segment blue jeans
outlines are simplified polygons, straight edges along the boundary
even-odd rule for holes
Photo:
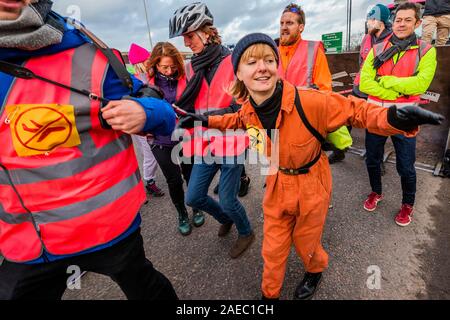
[[[240,179],[243,165],[229,164],[208,164],[204,163],[194,164],[191,175],[186,196],[186,204],[191,207],[204,211],[212,215],[219,223],[223,224],[232,222],[236,225],[239,235],[244,236],[250,235],[252,231],[251,226],[244,208],[238,199],[237,195],[240,187]],[[219,185],[219,203],[208,195],[208,190],[211,183],[218,170],[221,170]]]
[[[402,135],[395,135],[391,137],[396,153],[396,165],[397,171],[401,178],[401,183],[403,195],[402,200],[402,204],[408,204],[413,206],[415,201],[416,185],[416,171],[414,166],[416,158],[416,138],[408,138]],[[366,137],[365,142],[367,154],[366,155],[366,164],[369,176],[372,191],[382,195],[381,166],[383,160],[384,150],[384,146],[388,138],[386,137],[370,133],[366,130]]]

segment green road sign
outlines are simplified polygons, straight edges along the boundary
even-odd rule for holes
[[[340,53],[342,52],[343,44],[343,32],[338,32],[334,33],[324,34],[322,36],[322,41],[324,44],[324,46],[327,51],[327,53]]]

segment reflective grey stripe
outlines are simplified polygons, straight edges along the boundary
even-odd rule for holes
[[[80,137],[81,143],[78,147],[81,152],[85,155],[90,150],[97,147],[88,131],[92,129],[91,112],[91,102],[88,97],[72,92],[71,91],[70,102],[71,105],[75,106],[76,122],[76,126]],[[92,87],[92,79],[91,74],[96,52],[96,51],[89,43],[76,48],[72,61],[72,76],[71,83],[74,88],[86,88],[90,91]]]
[[[416,59],[414,71],[414,75],[416,75],[418,70],[421,58],[429,51],[425,49],[427,49],[428,45],[426,42],[420,41],[420,44],[418,49],[418,53],[416,57]]]
[[[91,74],[95,56],[96,55],[96,51],[91,44],[85,44],[75,49],[75,51],[72,60],[72,71],[71,86],[81,89],[86,89],[90,91],[92,87],[92,81]],[[80,134],[87,132],[92,129],[91,116],[91,102],[88,97],[71,91],[70,102],[71,105],[75,106],[76,124],[77,129]]]
[[[376,57],[380,54],[382,53],[382,49],[384,48],[385,43],[383,42],[380,43],[373,46],[374,53],[374,57]]]
[[[79,217],[101,208],[113,202],[123,196],[140,183],[139,167],[130,177],[124,180],[100,194],[87,200],[53,210],[40,212],[33,215],[37,224],[52,223],[68,220]]]
[[[414,69],[413,73],[415,76],[420,62],[420,49],[419,49],[416,56]]]
[[[27,213],[21,214],[11,214],[6,212],[2,204],[0,202],[0,220],[8,224],[18,224],[26,222],[32,222],[31,215]]]
[[[19,185],[39,182],[44,180],[49,181],[57,179],[66,178],[80,173],[111,158],[130,147],[132,143],[131,137],[128,135],[123,135],[118,139],[99,149],[93,148],[88,151],[80,158],[50,166],[30,169],[26,169],[10,170],[11,176],[15,185]],[[0,184],[9,185],[6,175],[0,175]]]
[[[313,41],[308,41],[308,51],[307,72],[307,81],[306,86],[310,86],[314,83],[312,82],[313,76],[314,66],[315,64],[318,48],[317,42]]]
[[[187,82],[189,82],[192,76],[191,62],[187,62],[185,66],[186,78]]]
[[[107,205],[113,202],[123,196],[141,182],[139,170],[138,168],[130,177],[124,180],[100,194],[87,200],[53,210],[34,213],[32,214],[37,224],[41,224],[68,220],[82,216]],[[2,205],[0,203],[0,219],[9,224],[18,224],[32,220],[30,214],[14,214],[6,213]]]

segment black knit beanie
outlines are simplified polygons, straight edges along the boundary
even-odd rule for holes
[[[239,40],[234,49],[232,55],[232,61],[234,72],[236,75],[240,60],[241,56],[242,56],[246,49],[255,44],[261,43],[269,45],[272,48],[276,55],[277,64],[279,64],[279,55],[277,46],[273,39],[267,35],[262,33],[253,33],[245,36],[240,40]]]

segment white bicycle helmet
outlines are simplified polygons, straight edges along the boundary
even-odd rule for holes
[[[172,38],[191,32],[195,31],[207,24],[213,25],[213,17],[206,4],[200,2],[196,2],[189,5],[187,5],[175,11],[173,17],[169,21],[169,37]]]

